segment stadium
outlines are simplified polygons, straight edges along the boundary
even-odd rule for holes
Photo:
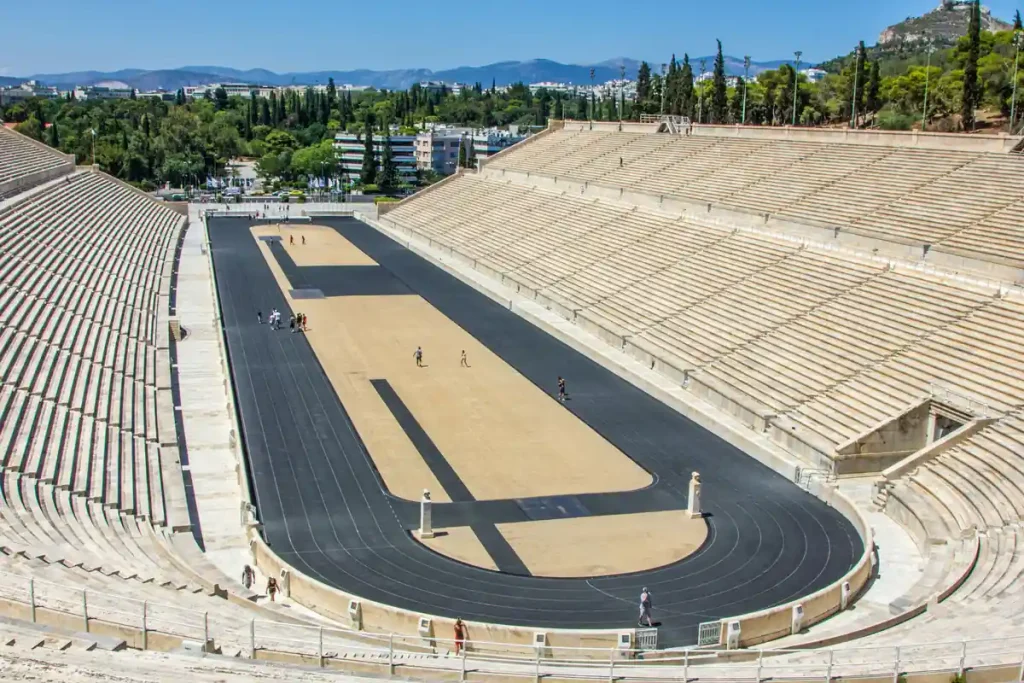
[[[0,448],[4,463],[0,531],[0,628],[7,675],[113,671],[143,679],[182,674],[202,679],[361,677],[436,679],[1022,680],[1024,644],[1019,619],[1024,503],[1024,296],[1024,167],[1019,136],[702,125],[661,115],[643,123],[552,121],[544,131],[393,204],[209,205],[166,203],[18,133],[0,127]]]

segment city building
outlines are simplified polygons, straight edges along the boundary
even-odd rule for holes
[[[459,128],[434,127],[416,135],[415,148],[416,164],[418,169],[432,171],[437,174],[450,175],[456,171],[460,147],[471,133],[471,129]]]
[[[799,71],[800,73],[806,77],[809,82],[816,83],[824,79],[827,74],[827,72],[823,70],[815,68],[810,68]]]
[[[477,130],[473,135],[474,153],[477,159],[486,159],[523,140],[527,136],[520,134],[517,126],[510,126],[509,130],[492,129]]]
[[[77,100],[100,100],[123,99],[130,99],[135,92],[134,88],[121,85],[94,85],[92,86],[76,86],[74,90],[74,95]]]
[[[362,167],[365,141],[362,134],[339,133],[335,135],[334,148],[338,151],[343,175],[354,180],[360,176]],[[417,176],[416,136],[396,135],[390,137],[392,156],[397,166],[400,182],[414,184]],[[373,135],[375,151],[379,166],[381,162],[385,138],[380,135]]]
[[[496,128],[482,129],[427,124],[428,128],[416,136],[415,150],[417,168],[448,176],[455,172],[458,166],[460,147],[472,145],[473,155],[477,159],[485,159],[524,139],[516,126],[511,126],[509,130],[501,130]]]
[[[223,88],[229,97],[236,96],[247,98],[254,92],[258,97],[264,97],[268,98],[275,88],[268,86],[255,84],[235,83],[214,83],[194,86],[186,86],[183,88],[185,96],[190,99],[206,97],[207,93],[212,97],[218,88]]]
[[[136,93],[136,97],[141,99],[142,98],[156,99],[168,102],[173,102],[176,98],[176,93],[164,90],[145,91],[139,91]]]
[[[0,88],[0,106],[11,104],[11,103],[32,98],[55,99],[59,98],[62,94],[54,87],[48,87],[40,85],[36,80],[29,80],[19,85],[4,88]]]

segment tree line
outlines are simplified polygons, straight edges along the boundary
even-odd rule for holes
[[[387,134],[395,125],[402,134],[415,134],[417,123],[442,122],[475,127],[504,126],[545,126],[551,113],[550,93],[532,94],[528,86],[520,83],[499,91],[492,81],[490,89],[477,84],[456,94],[446,87],[427,89],[417,84],[406,91],[375,90],[339,91],[331,79],[323,92],[311,87],[271,93],[269,97],[228,95],[222,88],[190,101],[180,89],[171,102],[145,97],[115,100],[33,99],[16,102],[0,109],[2,120],[17,123],[16,130],[75,156],[79,164],[97,163],[103,171],[147,189],[166,182],[176,187],[203,183],[208,176],[223,176],[228,160],[239,157],[256,158],[260,172],[289,186],[304,186],[309,178],[337,176],[339,163],[332,145],[336,132]],[[357,180],[389,186],[398,172],[385,153],[378,161],[380,178],[367,166]]]
[[[446,87],[426,88],[417,84],[404,91],[339,91],[331,80],[323,91],[311,88],[272,92],[269,97],[230,97],[222,88],[192,101],[179,90],[172,102],[148,98],[93,101],[30,99],[0,109],[3,120],[16,122],[19,131],[75,156],[80,165],[95,162],[108,173],[147,189],[164,182],[176,186],[202,184],[206,177],[222,175],[229,159],[240,157],[257,158],[259,173],[284,185],[304,187],[309,178],[339,175],[339,159],[332,145],[336,132],[359,133],[366,145],[359,182],[397,187],[397,170],[386,138],[380,159],[372,153],[372,133],[414,133],[417,125],[434,121],[464,126],[545,126],[549,119],[637,120],[644,114],[677,114],[701,123],[764,125],[845,125],[900,129],[924,125],[930,130],[962,130],[1014,118],[1018,123],[1020,107],[1013,107],[1014,85],[1024,85],[1024,70],[1018,70],[1017,31],[989,32],[980,29],[980,4],[972,4],[969,31],[953,48],[896,60],[870,53],[862,42],[850,55],[830,62],[831,73],[814,83],[788,63],[750,78],[727,79],[721,41],[711,67],[673,56],[659,73],[646,62],[639,65],[634,96],[626,97],[622,88],[532,91],[522,82],[502,89],[475,84],[456,93]],[[474,162],[460,156],[461,167]]]
[[[1014,77],[1019,91],[1024,84],[1024,70],[1018,69],[1021,20],[1018,11],[1012,31],[990,32],[981,30],[980,2],[972,2],[968,32],[951,48],[928,53],[925,49],[909,58],[869,53],[862,41],[849,56],[832,61],[824,78],[814,83],[788,63],[777,69],[762,72],[746,81],[742,76],[730,84],[724,75],[721,42],[709,77],[701,79],[707,65],[694,65],[686,54],[678,61],[674,54],[661,73],[654,72],[650,64],[642,63],[637,76],[637,95],[633,115],[662,113],[686,116],[699,123],[766,125],[846,125],[908,130],[923,124],[930,130],[974,130],[981,122],[978,117],[1012,125],[1020,123],[1019,107],[1014,108]]]

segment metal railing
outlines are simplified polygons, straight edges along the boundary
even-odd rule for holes
[[[0,572],[0,600],[27,605],[32,623],[37,621],[37,611],[44,609],[81,619],[81,630],[87,632],[100,621],[140,631],[143,650],[151,633],[161,633],[209,644],[238,646],[247,641],[238,652],[251,658],[301,662],[318,661],[320,666],[336,668],[350,661],[363,667],[376,666],[386,675],[450,674],[464,681],[468,673],[538,680],[548,677],[601,681],[658,679],[760,681],[771,679],[831,681],[836,678],[892,678],[893,683],[907,673],[961,674],[969,670],[1005,668],[1018,680],[1024,680],[1024,634],[996,639],[808,650],[765,649],[728,651],[693,648],[669,651],[647,651],[628,648],[559,647],[474,641],[470,632],[464,642],[434,636],[358,633],[340,627],[292,624],[254,619],[210,622],[209,613],[150,601],[142,601]]]

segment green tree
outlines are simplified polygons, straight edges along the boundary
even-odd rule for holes
[[[860,119],[866,114],[866,94],[868,83],[868,72],[867,55],[864,41],[859,41],[855,63],[856,77],[854,98],[855,96],[855,103],[854,110],[856,114],[857,121],[853,122],[855,127]]]
[[[695,101],[694,92],[694,79],[692,67],[689,60],[688,54],[684,53],[684,58],[679,70],[678,82],[680,107],[680,114],[688,117],[694,119],[694,105]]]
[[[337,95],[336,86],[333,77],[329,77],[327,88],[327,102],[328,110],[333,110],[336,104]]]
[[[377,160],[374,147],[373,130],[373,117],[372,112],[368,111],[366,115],[364,127],[364,151],[360,179],[363,185],[367,185],[374,184],[377,180],[378,169]]]
[[[390,139],[390,134],[385,130],[384,142],[382,152],[382,158],[380,180],[379,184],[382,191],[386,194],[393,194],[398,188],[399,181],[397,165],[394,159],[392,147]]]
[[[651,72],[650,65],[644,60],[638,70],[636,89],[636,96],[637,104],[642,112],[649,113],[651,102]]]
[[[974,0],[970,8],[970,17],[967,37],[968,43],[968,52],[965,60],[961,109],[961,124],[964,130],[973,129],[975,121],[975,111],[980,101],[980,91],[978,79],[978,62],[980,55],[980,0]]]
[[[879,97],[881,84],[880,67],[879,60],[875,59],[871,64],[866,87],[865,103],[866,111],[874,114],[878,112],[881,107],[881,103]]]
[[[743,91],[745,84],[742,77],[738,77],[735,89],[729,104],[729,114],[730,122],[735,123],[740,123],[742,117],[743,95]]]
[[[1024,25],[1022,23],[1020,11],[1019,9],[1015,11],[1015,15],[1013,25],[1013,31],[1019,31],[1024,29]]]
[[[717,42],[717,51],[713,71],[712,95],[711,110],[711,119],[712,123],[721,124],[726,122],[728,105],[727,96],[727,90],[724,61],[721,42],[719,39]]]
[[[48,140],[47,142],[53,149],[60,149],[60,141],[57,124],[55,122],[50,125],[48,132]]]

